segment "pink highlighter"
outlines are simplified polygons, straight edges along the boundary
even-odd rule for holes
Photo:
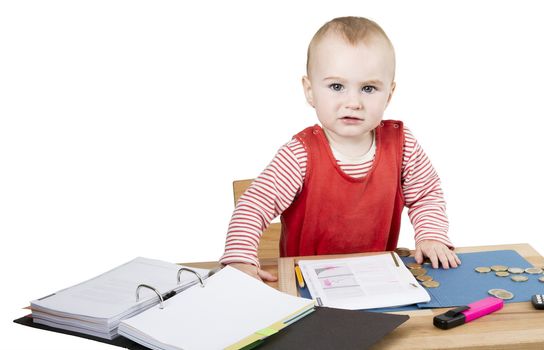
[[[463,306],[447,311],[446,313],[435,316],[432,323],[437,327],[443,329],[449,329],[469,322],[493,312],[501,309],[505,302],[501,299],[493,297],[488,297],[465,306]]]

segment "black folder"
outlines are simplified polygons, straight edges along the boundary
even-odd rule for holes
[[[389,314],[356,310],[347,310],[322,307],[317,307],[314,312],[264,340],[252,347],[258,350],[289,349],[335,350],[339,349],[346,350],[355,349],[359,350],[369,348],[410,318],[406,315]]]
[[[149,350],[149,349],[129,339],[120,336],[112,340],[107,339],[72,331],[65,330],[41,324],[34,323],[31,315],[28,315],[15,320],[13,322],[23,325],[31,327],[55,332],[79,337],[104,343],[125,348],[132,350]]]
[[[247,347],[245,349],[267,350],[274,349],[292,349],[335,350],[366,349],[370,347],[409,319],[409,316],[354,310],[344,310],[317,306],[315,311],[285,328],[279,332]],[[147,350],[147,348],[124,337],[118,337],[112,340],[92,336],[76,332],[69,331],[34,323],[30,315],[14,320],[15,323],[37,328],[85,338],[133,350]]]

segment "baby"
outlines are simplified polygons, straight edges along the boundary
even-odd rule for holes
[[[309,127],[295,135],[293,139],[282,147],[267,168],[259,175],[237,203],[229,226],[224,253],[220,261],[265,281],[275,281],[275,277],[259,268],[257,249],[261,234],[276,216],[281,215],[282,229],[280,244],[280,256],[301,256],[395,250],[397,246],[402,211],[405,206],[415,231],[416,261],[420,263],[427,256],[435,269],[441,264],[443,268],[457,267],[460,262],[447,235],[448,223],[440,180],[426,155],[410,131],[399,121],[383,120],[383,115],[395,89],[395,56],[393,46],[384,31],[374,21],[358,17],[344,17],[334,19],[322,26],[313,37],[308,48],[307,75],[301,79],[307,102],[315,109],[320,125]]]

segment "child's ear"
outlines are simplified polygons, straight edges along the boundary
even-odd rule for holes
[[[313,95],[312,90],[311,83],[308,77],[307,76],[303,76],[302,79],[302,83],[304,91],[305,96],[307,101],[311,106],[315,108],[313,100]]]
[[[387,100],[386,107],[387,107],[391,99],[396,87],[396,82],[393,81],[391,84],[391,89]]]

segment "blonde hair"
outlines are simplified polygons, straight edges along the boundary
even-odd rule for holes
[[[335,18],[323,25],[314,35],[308,47],[306,69],[309,76],[309,68],[312,50],[327,34],[332,32],[341,36],[348,44],[355,45],[361,42],[366,43],[372,40],[381,39],[390,47],[394,63],[395,56],[393,46],[389,38],[380,26],[375,22],[366,18],[349,16],[350,17],[341,17]]]

